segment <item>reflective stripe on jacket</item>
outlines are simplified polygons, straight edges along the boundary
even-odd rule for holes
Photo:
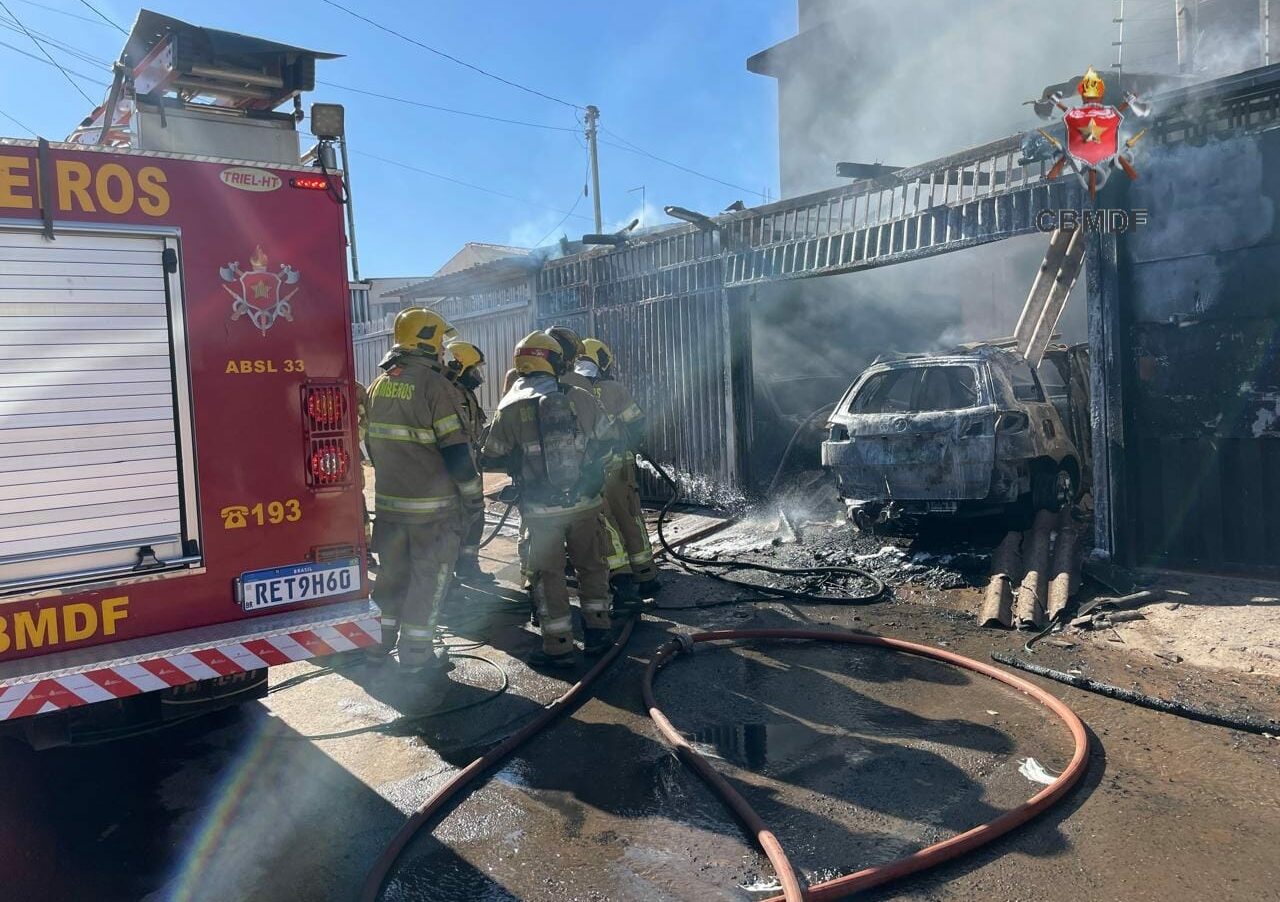
[[[460,510],[459,489],[447,469],[440,449],[468,441],[462,429],[458,395],[437,361],[423,354],[403,353],[384,361],[384,372],[369,386],[367,440],[375,471],[375,503],[378,516],[397,522],[428,522],[454,516]]]

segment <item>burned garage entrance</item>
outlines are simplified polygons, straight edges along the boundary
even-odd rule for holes
[[[1101,286],[1123,348],[1107,373],[1123,384],[1125,457],[1121,478],[1128,509],[1120,519],[1119,543],[1137,563],[1206,569],[1267,569],[1280,574],[1280,288],[1280,223],[1280,132],[1276,119],[1280,96],[1280,67],[1271,66],[1181,92],[1179,109],[1156,123],[1161,143],[1144,158],[1143,177],[1129,186],[1121,203],[1150,210],[1148,226],[1119,238],[1115,254],[1118,270],[1115,286]]]
[[[1080,209],[1087,199],[1074,177],[1046,179],[1052,161],[1025,161],[1020,134],[942,159],[818,193],[618,237],[617,247],[582,249],[534,265],[531,325],[566,324],[612,344],[624,379],[650,414],[649,453],[681,474],[689,495],[703,501],[730,501],[769,481],[786,440],[814,410],[836,401],[872,357],[889,350],[924,352],[1011,334],[1049,240],[1035,220],[1041,210]],[[1092,445],[1078,465],[1082,482],[1092,473],[1096,548],[1124,562],[1205,568],[1274,566],[1280,551],[1280,372],[1277,368],[1276,223],[1280,67],[1273,66],[1152,97],[1154,110],[1138,182],[1113,177],[1097,200],[1100,207],[1147,210],[1148,225],[1124,234],[1089,232],[1083,238],[1084,279],[1058,326],[1065,340],[1087,331]],[[479,266],[450,283],[448,293],[480,327],[487,318],[512,317]],[[825,421],[818,413],[799,451],[814,458]],[[1046,403],[1057,404],[1059,387],[1042,380]],[[1080,427],[1069,410],[1058,407],[1063,428]]]

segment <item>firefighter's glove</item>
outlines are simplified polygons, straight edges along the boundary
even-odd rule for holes
[[[592,460],[584,463],[575,488],[575,494],[581,498],[587,498],[597,496],[602,493],[605,481],[604,461],[600,460]]]

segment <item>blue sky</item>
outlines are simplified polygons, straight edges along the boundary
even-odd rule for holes
[[[776,83],[745,71],[746,57],[796,32],[792,0],[654,0],[645,4],[504,2],[343,0],[343,5],[452,55],[572,103],[600,107],[603,142],[627,143],[752,191],[717,184],[606,143],[600,146],[603,214],[607,228],[640,213],[640,185],[647,199],[646,225],[659,221],[664,203],[716,212],[737,198],[759,204],[761,191],[777,196]],[[592,230],[590,199],[581,196],[587,154],[579,134],[522,127],[412,107],[320,85],[312,98],[346,105],[362,276],[405,276],[432,273],[467,240],[529,245],[548,235],[578,199],[575,213],[561,229],[573,237]],[[574,110],[496,82],[378,30],[325,3],[151,0],[148,8],[194,22],[347,55],[318,67],[318,79],[473,112],[577,129]],[[54,69],[0,44],[0,109],[46,137],[63,139],[91,107]],[[3,0],[27,27],[107,61],[116,57],[125,39],[77,0]],[[364,151],[520,198],[500,197],[370,159]],[[94,0],[94,6],[128,29],[137,7],[118,0]],[[0,42],[39,55],[29,39],[0,25]],[[87,75],[107,72],[53,49],[59,62]],[[25,136],[19,127],[0,118],[0,134]],[[105,89],[81,83],[96,102]]]

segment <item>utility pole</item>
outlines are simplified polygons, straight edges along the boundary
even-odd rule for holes
[[[599,109],[593,105],[588,105],[585,110],[585,133],[588,144],[592,184],[595,232],[602,233],[602,220],[599,181],[599,173],[597,143],[597,124],[599,116]]]

